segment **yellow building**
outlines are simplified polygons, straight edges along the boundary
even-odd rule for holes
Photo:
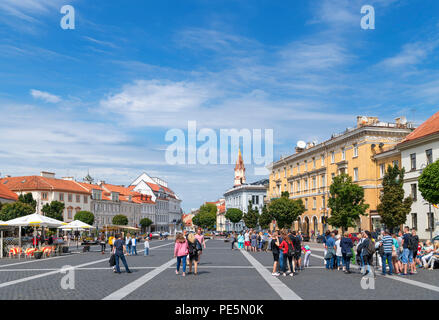
[[[378,219],[376,208],[379,200],[381,185],[380,164],[386,165],[395,161],[401,163],[400,154],[390,152],[391,148],[401,141],[404,137],[412,131],[411,125],[397,118],[395,123],[381,122],[378,118],[358,116],[356,127],[347,129],[342,133],[333,135],[329,140],[318,144],[299,142],[294,154],[280,159],[269,166],[270,174],[268,194],[268,199],[278,198],[283,191],[288,191],[291,199],[302,199],[306,209],[305,213],[295,222],[293,227],[309,234],[323,233],[330,226],[326,225],[324,217],[331,216],[327,204],[330,185],[334,176],[343,173],[349,174],[357,184],[364,188],[366,202],[370,205],[367,216],[362,216],[355,229],[349,231],[371,230],[373,219]],[[376,158],[377,154],[383,154]]]

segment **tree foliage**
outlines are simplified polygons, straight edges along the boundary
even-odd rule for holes
[[[31,205],[17,201],[18,202],[10,203],[4,203],[0,211],[0,220],[6,221],[20,217],[32,214],[34,213],[34,209]]]
[[[270,214],[266,205],[264,205],[261,215],[259,217],[259,225],[260,225],[262,229],[268,229],[270,224],[272,221],[272,217]]]
[[[65,207],[64,203],[57,201],[53,201],[49,204],[45,204],[41,210],[46,216],[55,219],[62,221],[63,221],[63,212]]]
[[[148,228],[151,224],[152,226],[153,221],[151,219],[147,218],[142,218],[139,222],[139,223],[143,229],[144,229]]]
[[[257,209],[253,209],[253,206],[252,201],[249,201],[247,211],[243,216],[244,224],[245,222],[246,227],[251,228],[255,228],[258,226],[259,212]]]
[[[364,189],[356,184],[352,182],[352,178],[346,174],[342,174],[333,178],[333,181],[330,187],[330,196],[328,202],[328,206],[330,209],[331,215],[327,220],[329,224],[335,227],[342,228],[345,230],[349,227],[355,227],[360,215],[367,215],[366,211],[369,205],[365,203],[364,194]]]
[[[128,220],[127,216],[126,216],[122,214],[118,214],[120,215],[115,215],[112,220],[112,223],[115,225],[126,225],[128,224]]]
[[[36,207],[37,203],[37,201],[33,199],[33,197],[32,193],[25,193],[27,194],[22,194],[18,196],[18,201],[29,205],[33,208],[34,212],[35,212]]]
[[[230,208],[226,210],[225,218],[232,222],[234,225],[242,220],[243,216],[243,212],[240,209],[236,208]]]
[[[288,198],[288,192],[283,192],[281,197],[270,202],[268,210],[271,217],[276,221],[278,228],[290,227],[295,220],[302,214],[305,212],[305,207],[301,199],[295,200]]]
[[[207,203],[202,205],[199,210],[199,213],[195,215],[192,219],[193,224],[194,224],[202,228],[213,229],[216,222],[216,219],[217,209],[216,205],[211,203]]]
[[[418,179],[419,189],[423,198],[428,202],[432,204],[439,204],[439,159],[435,162],[430,164],[424,169],[422,173]]]
[[[388,229],[392,229],[406,223],[407,214],[410,213],[413,200],[411,197],[404,198],[403,180],[405,171],[404,168],[400,169],[396,166],[393,167],[389,165],[387,170],[383,178],[383,192],[380,198],[380,203],[377,207],[377,210],[381,217],[382,221]]]
[[[92,212],[83,210],[85,211],[80,211],[75,214],[74,219],[75,220],[79,220],[90,225],[93,225],[94,221],[94,216]]]

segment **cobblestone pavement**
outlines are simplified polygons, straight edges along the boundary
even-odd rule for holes
[[[241,299],[246,300],[316,299],[430,299],[435,300],[439,299],[439,291],[438,270],[430,271],[419,270],[417,275],[384,277],[378,272],[376,279],[363,279],[358,270],[348,275],[340,271],[328,271],[323,266],[323,245],[312,243],[311,266],[293,277],[272,277],[271,272],[273,261],[271,252],[261,252],[251,253],[238,250],[230,250],[230,244],[220,240],[209,240],[201,258],[198,275],[189,274],[185,277],[175,274],[175,259],[173,259],[173,241],[161,240],[151,242],[150,256],[143,257],[143,243],[138,246],[138,256],[128,256],[127,261],[133,273],[128,274],[121,268],[122,274],[114,274],[108,264],[109,252],[101,254],[98,246],[92,248],[91,252],[73,254],[39,260],[0,259],[0,296],[2,300],[31,299],[42,299],[46,300],[61,299],[76,300],[93,299],[168,300],[166,299],[227,300]],[[74,289],[63,289],[61,285],[67,275],[73,275]],[[374,289],[362,289],[362,281],[370,284],[374,280]],[[62,268],[75,267],[72,273],[62,273]]]

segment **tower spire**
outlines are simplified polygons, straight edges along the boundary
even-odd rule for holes
[[[246,179],[245,178],[245,168],[240,148],[239,147],[238,158],[235,167],[235,175],[234,186],[239,186],[245,183]]]

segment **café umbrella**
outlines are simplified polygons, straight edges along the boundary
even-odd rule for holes
[[[56,228],[60,226],[65,225],[66,223],[53,218],[41,215],[37,213],[36,213],[16,218],[5,222],[1,225],[12,226],[19,226],[19,246],[21,246],[21,227],[26,226],[38,226]],[[34,236],[34,244],[35,242],[35,234]]]
[[[92,226],[83,222],[79,220],[75,220],[71,222],[57,228],[64,230],[74,230],[81,231],[83,230],[92,228]],[[77,243],[77,248],[78,246],[78,241]]]

